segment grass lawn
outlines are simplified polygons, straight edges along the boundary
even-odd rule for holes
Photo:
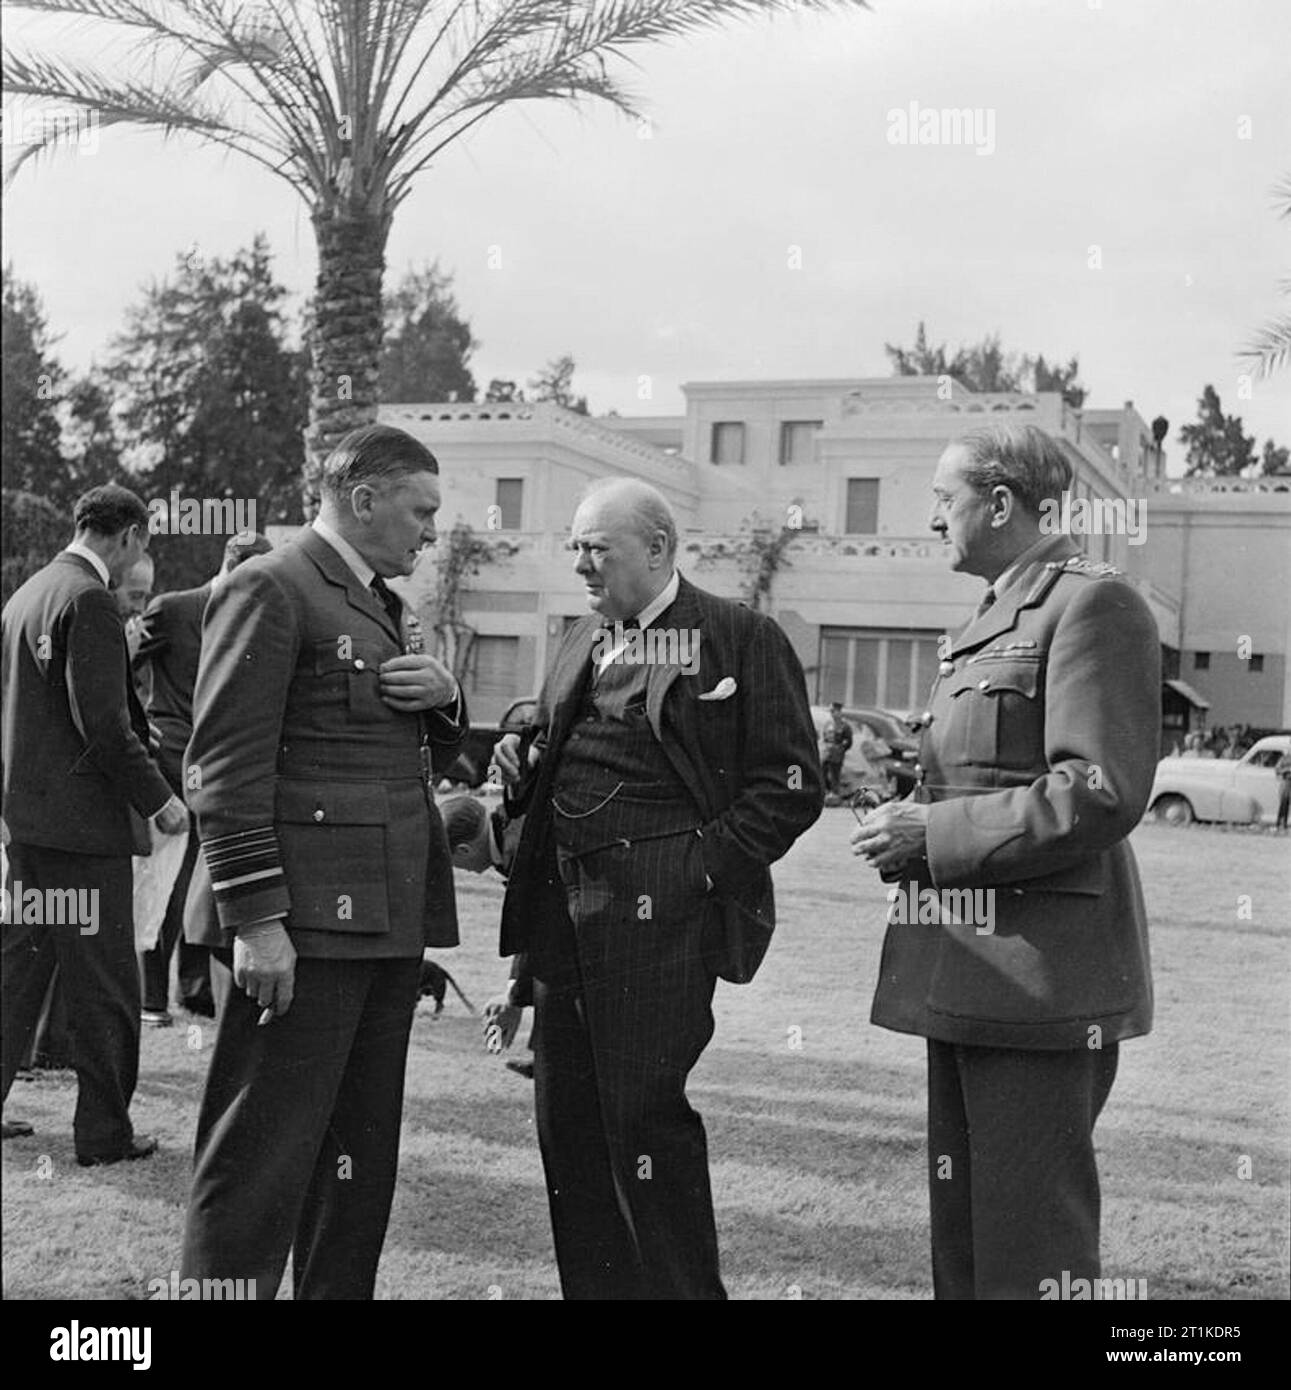
[[[733,1298],[921,1299],[931,1297],[923,1149],[923,1041],[878,1030],[867,1023],[885,907],[880,884],[847,851],[852,815],[829,810],[776,870],[780,927],[763,969],[751,987],[718,986],[716,1036],[692,1078],[691,1094],[708,1127],[724,1274]],[[1099,1130],[1104,1192],[1104,1273],[1145,1280],[1150,1298],[1288,1298],[1289,998],[1288,842],[1264,834],[1145,826],[1134,836],[1151,914],[1157,1001],[1157,1031],[1122,1047],[1120,1073]],[[452,993],[439,1021],[420,1006],[410,1054],[400,1180],[378,1286],[379,1298],[555,1298],[558,1292],[532,1117],[531,1086],[481,1050],[479,1026]],[[138,1298],[176,1266],[198,1096],[212,1036],[206,1026],[146,1032],[134,1114],[139,1132],[159,1134],[163,1151],[152,1160],[90,1171],[75,1167],[70,1133],[75,1081],[62,1073],[15,1085],[7,1113],[35,1123],[35,1137],[4,1144],[4,1283],[8,1298]],[[506,965],[495,956],[500,883],[458,875],[465,946],[437,956],[478,1006],[504,982]]]

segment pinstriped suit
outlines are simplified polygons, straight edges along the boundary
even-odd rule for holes
[[[750,979],[766,949],[775,919],[769,867],[819,815],[822,792],[816,741],[801,668],[783,632],[767,618],[682,581],[675,601],[653,626],[700,632],[699,672],[690,676],[668,663],[600,676],[607,689],[588,690],[599,621],[593,614],[570,629],[540,698],[538,720],[547,735],[503,908],[502,954],[525,953],[535,1007],[535,1101],[562,1286],[566,1298],[722,1298],[703,1125],[684,1097],[687,1076],[711,1036],[714,978]]]

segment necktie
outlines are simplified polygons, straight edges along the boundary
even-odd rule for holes
[[[993,605],[996,600],[996,596],[993,586],[988,586],[986,591],[974,614],[974,621],[981,618]]]
[[[624,633],[630,630],[640,628],[640,621],[634,616],[629,618],[620,620],[608,619],[601,622],[601,629],[611,634],[612,639],[615,629],[615,623],[620,622]],[[605,660],[593,664],[593,681],[599,679],[605,669],[614,662]]]
[[[385,609],[396,629],[399,630],[402,607],[400,598],[389,587],[381,575],[374,575],[369,586],[376,597]]]

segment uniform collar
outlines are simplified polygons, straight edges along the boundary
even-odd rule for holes
[[[354,574],[364,589],[369,588],[376,572],[351,544],[317,515],[311,523],[312,529],[328,544],[332,547]]]
[[[100,556],[90,548],[75,540],[65,548],[65,553],[75,555],[89,562],[100,578],[105,587],[110,587],[110,575],[106,564]]]

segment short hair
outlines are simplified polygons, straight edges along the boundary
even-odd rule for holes
[[[630,514],[634,529],[647,543],[659,532],[663,532],[669,559],[674,558],[678,547],[678,536],[675,520],[667,500],[656,487],[639,479],[615,478],[600,479],[590,485],[584,493],[584,500],[595,498],[598,494],[625,482],[631,485],[626,491],[630,501]]]
[[[487,813],[482,803],[473,796],[463,794],[449,798],[442,803],[440,810],[451,851],[475,839],[480,832],[487,818]]]
[[[248,534],[236,534],[228,539],[224,549],[224,566],[230,572],[247,559],[255,555],[270,553],[273,548],[272,543],[262,534],[257,532]]]
[[[960,471],[966,482],[982,495],[988,494],[995,486],[1006,486],[1028,512],[1038,515],[1044,502],[1058,499],[1071,485],[1073,470],[1059,443],[1044,431],[1031,424],[994,423],[968,432],[957,441],[968,452],[968,461]]]
[[[132,526],[147,528],[149,517],[148,507],[136,493],[118,484],[108,483],[91,489],[80,496],[74,505],[74,524],[77,532],[88,531],[99,536],[114,536]]]
[[[320,479],[321,492],[333,500],[343,499],[356,486],[363,483],[375,484],[389,482],[420,472],[439,473],[438,462],[429,449],[407,432],[391,426],[369,425],[350,432],[337,445],[324,462]]]

